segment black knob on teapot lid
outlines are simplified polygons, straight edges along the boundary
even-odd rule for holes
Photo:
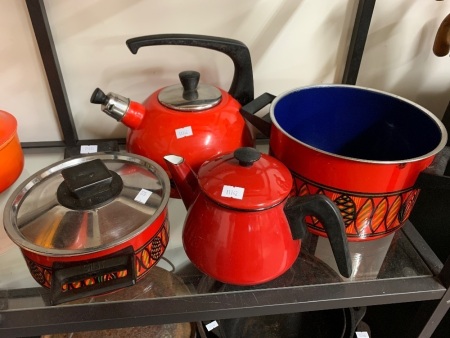
[[[254,162],[258,161],[261,157],[261,153],[257,150],[255,148],[247,147],[243,147],[238,149],[234,152],[234,158],[238,160],[240,165],[243,166],[247,167],[253,165]]]

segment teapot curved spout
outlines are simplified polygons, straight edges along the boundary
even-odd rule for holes
[[[199,193],[199,188],[197,176],[191,168],[185,161],[183,157],[176,155],[171,154],[163,157],[167,165],[169,171],[184,204],[187,210],[191,206],[197,197]]]

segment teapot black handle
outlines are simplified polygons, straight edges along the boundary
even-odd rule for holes
[[[128,47],[133,54],[136,54],[139,48],[146,46],[165,45],[178,45],[200,47],[218,51],[225,54],[230,57],[234,65],[234,76],[228,93],[237,100],[242,106],[253,100],[254,96],[254,90],[252,64],[249,50],[245,44],[240,41],[226,38],[202,35],[186,34],[158,34],[156,35],[150,35],[133,38],[126,41]]]
[[[339,271],[342,276],[349,278],[352,273],[352,264],[350,256],[347,238],[345,232],[345,226],[340,211],[334,203],[329,198],[324,195],[315,194],[317,195],[310,195],[293,197],[289,198],[285,206],[284,210],[290,226],[294,239],[300,239],[304,236],[307,226],[304,220],[306,216],[314,216],[321,222],[327,234]]]

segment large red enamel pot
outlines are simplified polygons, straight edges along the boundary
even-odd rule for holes
[[[379,90],[345,85],[319,85],[295,89],[277,96],[270,107],[271,126],[270,131],[270,153],[281,161],[291,170],[294,180],[292,193],[299,196],[311,194],[323,194],[332,199],[341,211],[346,227],[346,233],[349,240],[357,241],[375,239],[385,236],[400,228],[408,218],[420,190],[416,183],[420,173],[430,166],[435,156],[447,143],[447,132],[441,121],[426,109],[411,101]],[[325,235],[322,225],[312,217],[309,221],[309,230],[318,235]]]
[[[7,112],[0,110],[0,189],[0,193],[10,187],[15,182],[22,172],[24,165],[24,158],[17,132],[17,122],[14,116]]]
[[[163,169],[152,161],[140,156],[123,153],[98,153],[94,155],[74,157],[61,161],[41,170],[22,183],[13,193],[6,203],[3,222],[8,235],[20,248],[33,278],[41,285],[51,289],[54,304],[82,297],[106,292],[136,283],[158,262],[168,245],[169,229],[167,206],[170,194],[169,178]]]

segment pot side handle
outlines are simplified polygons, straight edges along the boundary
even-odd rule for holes
[[[157,34],[144,36],[128,39],[126,43],[130,51],[134,54],[142,47],[146,46],[165,45],[177,45],[199,47],[214,50],[222,53],[230,57],[234,65],[234,74],[231,85],[228,93],[237,100],[243,106],[254,99],[254,90],[252,64],[250,53],[246,45],[240,41],[231,39],[204,35],[184,34]]]
[[[269,138],[271,131],[271,121],[254,115],[263,108],[272,102],[275,98],[275,96],[271,94],[266,92],[254,100],[248,103],[240,108],[240,112],[244,118],[260,131],[263,135]]]
[[[52,276],[51,293],[51,304],[55,305],[89,296],[93,296],[112,291],[117,289],[134,285],[136,282],[136,275],[134,251],[132,245],[111,255],[100,259],[94,259],[82,262],[70,263],[55,262],[52,268],[53,272]],[[90,285],[82,285],[78,288],[63,290],[63,285],[86,280],[93,279],[98,281]],[[109,274],[121,271],[127,271],[122,277],[111,279],[104,279],[103,276]]]
[[[345,226],[340,212],[336,205],[325,195],[315,195],[299,196],[289,198],[285,206],[284,210],[290,226],[292,234],[294,239],[301,239],[305,234],[307,226],[304,220],[306,216],[314,216],[321,222],[327,234],[339,271],[342,276],[349,278],[352,273],[352,264],[350,256],[347,238],[345,232]]]
[[[419,189],[434,189],[441,190],[445,191],[450,190],[450,170],[449,166],[450,156],[450,147],[446,146],[436,155],[429,167],[420,173],[416,182],[414,188]]]

